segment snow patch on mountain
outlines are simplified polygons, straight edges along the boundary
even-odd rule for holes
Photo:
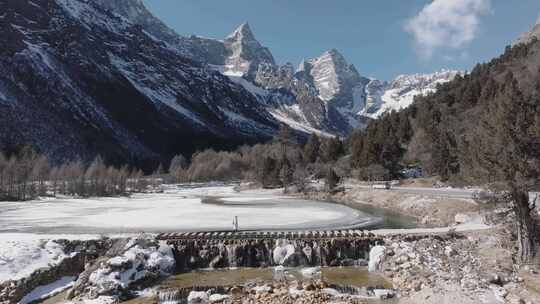
[[[267,97],[269,93],[268,91],[254,84],[253,82],[249,81],[242,76],[230,75],[232,74],[225,73],[225,75],[229,76],[229,79],[234,82],[240,85],[244,88],[249,92],[258,98],[259,100]]]
[[[522,43],[527,43],[531,42],[533,38],[535,38],[540,39],[540,20],[536,22],[535,26],[531,30],[527,32],[522,34],[517,40],[514,44],[515,45]]]
[[[401,110],[409,106],[413,103],[416,96],[423,96],[436,91],[438,85],[451,81],[462,72],[447,70],[442,70],[432,74],[424,74],[402,75],[398,76],[395,80],[390,83],[382,82],[378,80],[372,80],[366,87],[366,106],[359,113],[359,115],[375,119],[388,112]]]
[[[299,121],[291,117],[290,113],[281,109],[273,109],[269,111],[273,117],[279,121],[287,125],[291,128],[305,133],[312,134],[316,134],[320,136],[327,137],[335,137],[335,135],[313,127],[308,123]]]
[[[328,102],[337,97],[345,91],[357,86],[362,82],[362,79],[352,64],[351,66],[337,50],[333,49],[326,52],[318,58],[312,59],[304,63],[302,68],[298,70],[309,69],[309,73],[313,79],[313,83],[319,92],[319,96],[323,101]]]
[[[263,63],[275,65],[274,59],[270,51],[259,43],[256,39],[248,23],[246,22],[241,25],[225,38],[223,42],[230,55],[226,57],[224,68],[224,72],[226,75],[239,76],[253,76],[253,73],[256,72],[258,66]]]
[[[250,118],[238,113],[229,110],[223,107],[217,107],[222,114],[223,118],[229,126],[235,127],[239,129],[246,134],[254,133],[258,130],[262,130],[267,129],[267,127],[257,122]]]
[[[127,19],[123,18],[118,18],[112,22],[110,17],[105,15],[105,11],[98,9],[99,8],[90,4],[92,3],[78,0],[56,0],[57,3],[73,18],[81,21],[88,31],[92,30],[93,26],[98,26],[100,27],[116,33],[120,33],[131,25]]]
[[[2,84],[0,80],[0,101],[7,101],[8,99],[6,95],[4,87],[3,88]]]
[[[146,96],[157,105],[163,104],[167,106],[200,125],[205,127],[205,123],[201,120],[192,112],[181,106],[177,101],[176,92],[168,86],[162,85],[152,88],[144,82],[140,77],[141,73],[137,72],[133,72],[129,69],[134,66],[121,58],[109,52],[110,61],[127,80],[142,94]],[[160,83],[159,74],[150,67],[148,66],[139,66],[139,69],[144,70],[145,80],[150,84]]]

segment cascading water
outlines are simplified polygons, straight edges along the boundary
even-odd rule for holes
[[[237,249],[236,245],[232,244],[233,245],[225,245],[226,253],[227,255],[228,267],[234,268],[232,267],[239,267],[237,266],[236,247]]]
[[[376,244],[379,240],[375,238],[355,238],[349,239],[343,238],[305,239],[228,239],[224,240],[210,239],[186,240],[172,240],[168,241],[174,248],[175,257],[177,262],[177,271],[181,272],[203,268],[252,267],[265,267],[281,265],[288,267],[339,266],[363,265],[371,247]]]
[[[180,304],[187,303],[187,295],[179,289],[169,289],[165,290],[159,290],[157,294],[157,297],[158,303],[163,304]]]

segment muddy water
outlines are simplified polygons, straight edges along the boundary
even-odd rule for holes
[[[279,280],[291,281],[295,280],[304,281],[308,281],[312,278],[305,278],[302,274],[302,269],[293,268],[285,269],[283,275],[279,274],[272,268],[240,268],[238,269],[212,270],[205,270],[186,273],[176,275],[169,278],[162,283],[159,287],[166,288],[175,288],[206,287],[225,286],[242,285],[248,283],[268,283]],[[322,275],[315,278],[320,278],[332,285],[359,287],[377,287],[391,288],[393,285],[380,275],[369,273],[365,267],[326,267],[322,269]]]
[[[344,294],[355,295],[362,297],[367,296],[367,288],[392,288],[391,283],[381,276],[376,274],[369,273],[365,267],[324,267],[321,272],[305,270],[312,270],[315,268],[280,268],[247,268],[216,270],[203,270],[175,275],[162,282],[158,287],[162,290],[196,290],[203,291],[211,289],[223,292],[227,287],[247,285],[253,286],[268,283],[292,283],[292,281],[299,281],[308,282],[314,279],[322,279],[331,287]],[[363,298],[362,303],[380,303],[389,304],[398,303],[398,299],[383,300],[385,301]],[[128,302],[127,304],[147,304],[150,299],[139,298]]]

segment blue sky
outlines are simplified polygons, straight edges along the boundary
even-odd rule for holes
[[[258,40],[264,45],[270,48],[278,63],[291,62],[296,65],[304,58],[317,57],[327,49],[336,48],[365,76],[389,80],[400,74],[435,71],[444,68],[469,70],[478,62],[486,61],[502,53],[505,46],[509,44],[523,32],[531,28],[540,17],[540,0],[379,0],[375,1],[347,0],[226,0],[143,0],[150,10],[181,35],[196,35],[215,38],[223,38],[242,22],[248,21]]]

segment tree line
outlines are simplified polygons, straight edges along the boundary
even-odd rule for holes
[[[148,182],[144,177],[143,172],[139,170],[133,170],[126,166],[118,168],[106,165],[101,157],[96,157],[92,163],[86,165],[81,161],[73,161],[58,165],[52,165],[46,156],[37,153],[29,147],[24,147],[18,152],[8,156],[0,152],[0,200],[30,200],[38,197],[62,195],[85,197],[94,196],[111,196],[124,195],[130,192],[139,192],[145,190]]]
[[[339,161],[345,154],[345,147],[343,141],[338,138],[320,138],[314,134],[305,142],[295,136],[293,130],[283,126],[273,140],[264,144],[257,144],[253,146],[243,146],[234,151],[216,151],[209,149],[193,154],[190,161],[180,155],[176,156],[171,162],[169,169],[169,175],[175,182],[242,181],[250,181],[255,182],[267,188],[295,186],[299,191],[304,191],[309,178],[323,178],[329,175],[339,179],[339,175],[334,171],[339,171],[341,176],[347,175],[349,171],[348,164]]]
[[[436,92],[423,96],[418,96],[410,107],[399,112],[391,112],[377,120],[371,121],[365,129],[354,132],[350,137],[343,141],[338,138],[323,138],[313,135],[304,143],[295,139],[290,130],[283,128],[272,142],[249,147],[245,146],[233,152],[219,152],[208,150],[196,153],[189,164],[185,162],[174,171],[178,180],[189,181],[230,180],[253,180],[266,187],[295,185],[301,192],[309,178],[325,178],[329,186],[335,187],[340,178],[350,176],[363,180],[387,180],[401,177],[402,169],[409,167],[421,168],[427,175],[435,175],[455,185],[487,185],[504,196],[511,205],[517,219],[520,260],[526,261],[539,254],[535,206],[528,193],[540,190],[540,68],[530,61],[540,49],[540,42],[536,39],[529,43],[508,47],[503,55],[487,63],[477,65],[470,73],[456,76],[454,80],[438,86]]]
[[[469,74],[456,76],[453,81],[438,86],[435,93],[417,97],[411,106],[397,113],[391,112],[376,120],[371,121],[365,129],[356,131],[348,138],[310,136],[306,141],[296,136],[291,129],[283,126],[272,141],[251,146],[243,146],[233,151],[215,151],[211,149],[197,152],[188,158],[181,155],[174,157],[168,166],[160,165],[153,175],[174,182],[193,182],[246,180],[255,182],[265,187],[294,187],[298,191],[305,191],[309,181],[313,179],[325,179],[328,190],[334,190],[342,177],[355,177],[362,180],[387,180],[400,177],[402,169],[408,167],[420,167],[427,175],[436,175],[454,184],[486,184],[504,193],[512,203],[517,218],[520,258],[527,260],[536,255],[535,239],[534,204],[530,203],[529,192],[540,188],[540,69],[528,61],[531,54],[540,50],[540,41],[534,40],[529,43],[507,48],[504,54],[488,63],[477,65]],[[121,195],[128,192],[144,190],[148,181],[140,170],[133,170],[125,166],[118,168],[106,165],[100,157],[87,165],[79,161],[53,166],[45,157],[27,148],[18,153],[8,156],[0,154],[0,199],[26,200],[43,195],[63,194],[81,196]]]
[[[366,130],[356,132],[349,139],[354,167],[363,168],[378,165],[391,175],[396,175],[401,167],[409,165],[420,166],[426,174],[439,176],[444,180],[457,185],[486,185],[503,195],[513,208],[516,219],[519,256],[522,261],[528,261],[540,254],[539,237],[536,230],[538,221],[535,206],[528,193],[540,190],[540,69],[534,61],[535,55],[540,49],[540,42],[536,39],[528,43],[508,47],[503,55],[487,63],[477,65],[468,75],[459,75],[452,81],[438,86],[436,92],[425,96],[418,96],[410,107],[398,113],[391,113],[369,124]]]

